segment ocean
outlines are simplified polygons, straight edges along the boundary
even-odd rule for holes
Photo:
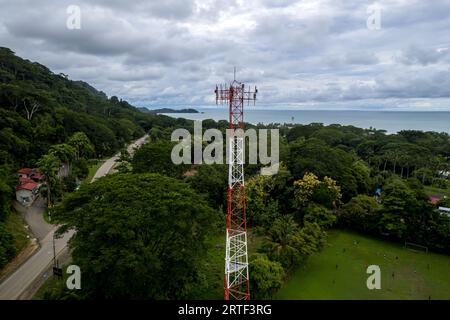
[[[244,121],[253,124],[286,123],[305,124],[314,123],[349,125],[362,128],[367,128],[384,129],[390,134],[398,132],[402,130],[414,130],[444,132],[450,133],[450,112],[436,111],[366,111],[334,110],[330,111],[326,110],[289,110],[267,109],[258,109],[247,107],[245,110]],[[224,106],[219,106],[216,108],[194,108],[201,113],[186,114],[188,113],[173,113],[165,115],[175,117],[179,117],[194,120],[202,120],[206,119],[221,120],[228,120],[228,109]]]

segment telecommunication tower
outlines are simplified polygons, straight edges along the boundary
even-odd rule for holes
[[[255,103],[257,91],[256,87],[252,90],[246,88],[244,84],[236,81],[235,76],[233,82],[229,85],[216,85],[215,93],[216,95],[216,104],[220,102],[229,104],[229,127],[233,133],[229,136],[229,175],[228,179],[226,237],[225,271],[224,284],[224,299],[250,300],[247,242],[246,210],[245,195],[244,172],[245,140],[243,115],[244,117],[244,103],[252,101]]]

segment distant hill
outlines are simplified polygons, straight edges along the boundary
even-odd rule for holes
[[[147,113],[153,113],[157,114],[164,113],[198,113],[200,112],[196,110],[191,108],[181,109],[179,110],[168,108],[153,109],[151,110],[143,107],[139,107],[141,108],[137,108],[142,112]]]

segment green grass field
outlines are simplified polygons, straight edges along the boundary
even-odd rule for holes
[[[277,299],[430,299],[450,299],[450,257],[432,253],[418,253],[404,248],[400,245],[372,238],[348,231],[329,231],[329,245],[319,253],[311,257],[305,267],[298,269],[285,285],[281,289],[276,296]],[[367,278],[371,275],[366,273],[366,268],[370,265],[379,265],[381,270],[381,290],[369,290],[366,285]]]

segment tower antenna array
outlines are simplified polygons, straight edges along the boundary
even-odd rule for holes
[[[227,201],[226,243],[225,266],[224,289],[224,299],[248,300],[250,299],[247,245],[246,206],[245,195],[244,172],[245,139],[244,132],[244,104],[246,100],[248,105],[250,101],[256,102],[257,87],[255,86],[254,90],[246,89],[244,84],[236,81],[236,68],[234,68],[234,81],[229,85],[216,85],[215,93],[216,95],[216,104],[220,103],[229,105],[229,127],[232,131],[229,143],[230,148],[229,157],[229,169]]]

